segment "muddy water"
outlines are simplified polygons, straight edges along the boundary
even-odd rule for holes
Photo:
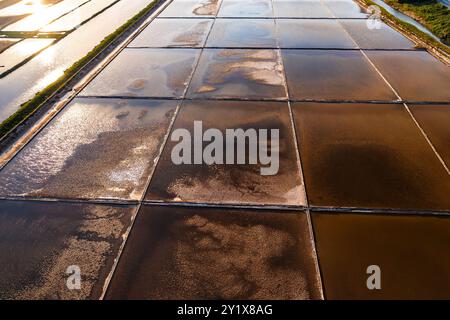
[[[168,207],[149,207],[143,206],[107,293],[107,299],[206,299],[210,298],[223,299],[320,299],[320,286],[314,264],[307,219],[305,213],[243,211]]]
[[[133,47],[201,47],[205,44],[206,37],[209,32],[213,22],[213,19],[156,19],[128,46]]]
[[[161,101],[78,99],[69,106],[36,138],[0,172],[2,183],[0,190],[1,195],[61,198],[90,198],[139,199],[142,195],[149,174],[152,169],[177,104],[177,101]]]
[[[447,173],[402,105],[354,104],[332,104],[294,103],[293,108],[298,137],[300,144],[300,153],[309,203],[318,206],[356,207],[409,209],[450,210],[450,180]]]
[[[357,51],[329,50],[282,50],[283,58],[285,65],[287,80],[291,98],[298,99],[329,100],[385,100],[390,101],[397,100],[397,97],[370,64],[361,52]]]
[[[169,141],[164,150],[146,196],[147,200],[188,201],[212,203],[224,203],[247,204],[255,203],[297,205],[306,205],[306,199],[300,172],[298,166],[287,103],[283,102],[253,102],[198,101],[183,103],[173,128],[187,128],[193,137],[193,121],[202,121],[204,129],[211,128],[217,128],[223,133],[228,129],[240,128],[269,129],[276,129],[280,130],[279,155],[280,164],[278,174],[270,176],[262,176],[260,170],[261,164],[192,165],[186,164],[174,165],[171,159],[171,152],[176,143]],[[224,146],[224,154],[226,154],[225,148],[232,148],[236,146]]]
[[[450,167],[450,125],[449,127],[450,119],[450,105],[410,105],[411,111],[418,122],[427,135],[428,136],[448,167]]]
[[[122,0],[101,14],[85,24],[59,42],[44,51],[20,68],[7,76],[0,80],[0,122],[17,110],[20,104],[28,100],[37,92],[62,75],[63,71],[85,55],[107,35],[114,31],[128,19],[134,15],[148,4],[148,0]]]
[[[209,97],[232,98],[242,98],[246,99],[259,98],[286,99],[286,91],[284,85],[284,78],[280,54],[278,50],[244,50],[240,49],[232,50],[226,50],[206,49],[203,52],[189,88],[188,97]]]
[[[450,101],[450,73],[448,67],[425,51],[400,51],[396,52],[376,51],[367,51],[366,53],[373,62],[403,99],[418,101],[439,101],[446,102]]]
[[[0,279],[0,296],[5,299],[98,299],[100,295],[104,281],[117,255],[124,234],[130,224],[134,208],[130,206],[124,206],[38,202],[6,201],[0,201],[0,232],[2,241],[0,243],[0,268],[3,273]],[[66,285],[67,277],[66,271],[69,265],[76,265],[80,267],[82,274],[82,283],[81,290],[68,290]]]
[[[450,299],[449,285],[450,281],[450,257],[447,252],[450,245],[450,218],[443,216],[419,216],[385,215],[373,213],[362,215],[347,213],[341,214],[335,213],[329,214],[316,212],[312,214],[313,223],[320,267],[322,272],[326,298],[331,299]],[[379,265],[381,272],[381,290],[368,290],[366,284],[369,275],[365,271],[369,265]]]
[[[201,50],[191,49],[128,49],[121,52],[119,56],[82,91],[80,95],[94,96],[96,95],[107,96],[174,97],[181,98],[183,95]]]

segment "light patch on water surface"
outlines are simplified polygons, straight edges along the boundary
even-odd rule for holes
[[[193,1],[187,0],[189,1],[173,1],[160,15],[160,17],[193,17],[197,16],[210,17],[214,17],[219,9],[220,0],[205,0]]]
[[[188,96],[193,97],[205,96],[210,97],[230,97],[263,98],[267,97],[274,98],[286,98],[286,92],[284,86],[284,81],[283,68],[279,51],[273,50],[217,50],[213,49],[204,51],[194,76],[188,92]]]
[[[68,12],[75,9],[81,5],[87,2],[89,0],[65,0],[48,8],[44,8],[25,18],[15,23],[10,25],[3,30],[6,31],[34,31],[38,30],[54,20],[58,18]]]
[[[95,14],[109,6],[117,0],[97,0],[93,1],[91,0],[77,9],[60,18],[39,30],[43,32],[68,31],[78,27],[82,23],[90,18]]]
[[[0,194],[15,195],[74,198],[138,198],[142,192],[154,159],[158,152],[177,102],[108,100],[81,100],[69,106],[0,172],[4,184],[0,188]]]
[[[168,206],[151,207],[143,205],[137,219],[107,293],[106,299],[207,299],[213,297],[220,299],[318,299],[321,295],[318,273],[314,265],[313,252],[306,213],[302,212],[291,213],[284,211],[272,212],[268,211],[227,210],[204,208]]]
[[[200,53],[200,49],[126,49],[114,60],[81,92],[81,95],[94,96],[125,96],[148,97],[182,97],[193,69],[196,61]]]
[[[14,271],[0,279],[0,295],[6,299],[97,299],[100,295],[102,286],[116,256],[124,234],[131,222],[133,207],[127,207],[80,204],[67,204],[42,202],[2,201],[0,208],[0,232],[2,239],[0,250],[3,259],[0,262],[2,270]],[[69,290],[66,285],[67,278],[66,269],[73,264],[79,267],[81,272],[81,290]]]
[[[130,45],[130,47],[171,47],[175,46],[186,47],[199,47],[203,45],[213,21],[212,19],[155,19]]]
[[[242,47],[246,48],[250,47],[277,48],[276,34],[275,29],[275,21],[272,19],[217,19],[209,36],[205,47]]]
[[[0,64],[5,67],[0,69],[0,73],[4,73],[4,72],[13,68],[46,47],[53,43],[54,39],[26,39],[19,42],[0,53]]]

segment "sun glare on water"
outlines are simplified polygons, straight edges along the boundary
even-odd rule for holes
[[[49,6],[41,1],[43,0],[26,0],[18,3],[14,5],[8,7],[0,11],[0,16],[14,16],[19,15],[32,14],[44,9]]]

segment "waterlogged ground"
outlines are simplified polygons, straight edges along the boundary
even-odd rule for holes
[[[377,29],[368,29],[367,14],[351,0],[170,0],[160,15],[129,43],[88,85],[0,170],[0,249],[1,258],[0,298],[104,298],[194,299],[218,298],[235,299],[330,299],[449,298],[450,198],[450,68],[384,23]],[[191,150],[206,148],[210,144],[196,137],[195,121],[201,121],[203,132],[210,129],[225,135],[227,129],[279,130],[279,142],[265,141],[263,148],[279,155],[276,175],[261,175],[267,163],[207,163],[193,159]],[[179,142],[173,137],[182,131],[192,138],[189,164],[175,164],[172,155]],[[78,266],[81,273],[81,290],[68,290],[66,269],[70,266]],[[381,270],[381,289],[367,289],[368,267],[375,265]],[[224,142],[218,149],[223,156],[237,142]],[[0,44],[4,49],[12,43],[5,39]],[[56,23],[47,30],[62,30]]]

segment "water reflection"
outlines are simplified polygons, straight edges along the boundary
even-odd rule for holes
[[[47,8],[51,4],[59,2],[60,1],[40,0],[25,0],[18,3],[5,8],[0,11],[0,16],[14,16],[18,15],[31,14],[39,12],[43,13],[43,9]]]

